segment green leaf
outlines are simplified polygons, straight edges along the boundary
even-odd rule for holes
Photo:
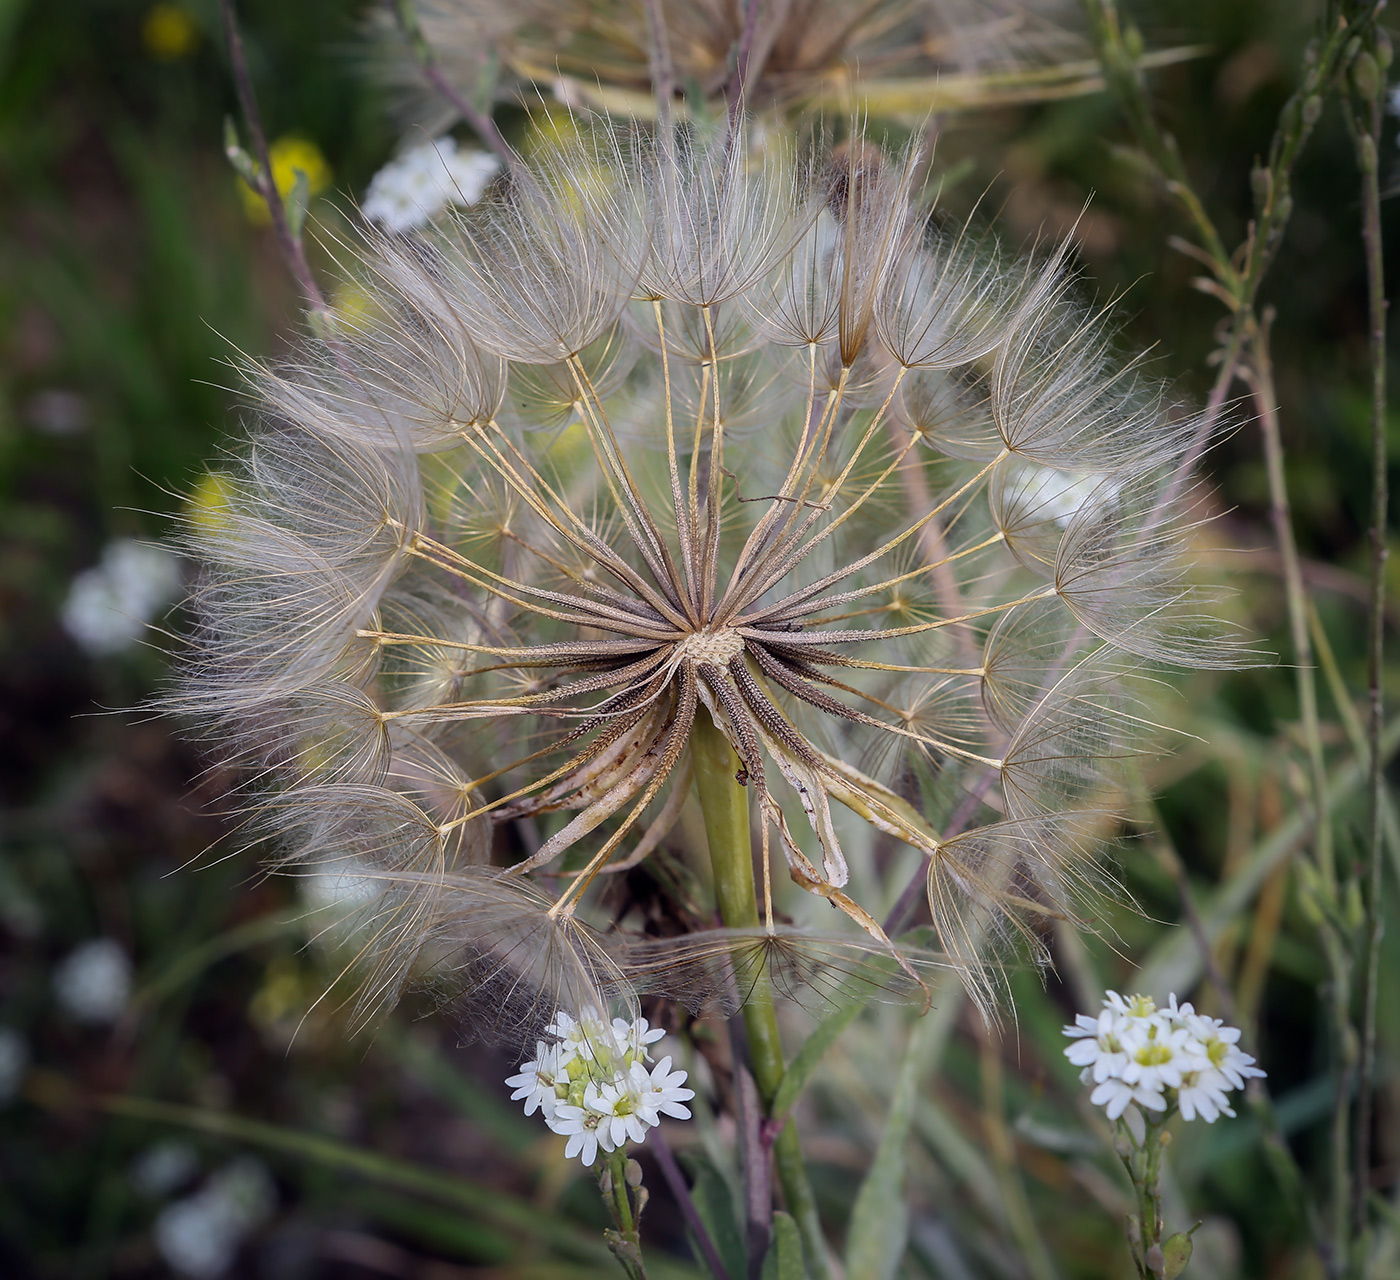
[[[823,1020],[807,1039],[786,1069],[773,1098],[771,1113],[776,1119],[784,1116],[796,1102],[822,1058],[837,1038],[864,1006],[864,1001],[854,1000],[839,1008]]]
[[[762,1266],[761,1280],[805,1280],[805,1266],[799,1230],[794,1219],[786,1212],[778,1211],[774,1213],[772,1241]]]
[[[873,1163],[859,1189],[847,1230],[846,1275],[864,1280],[894,1280],[904,1253],[908,1232],[909,1214],[905,1189],[908,1139],[922,1084],[934,1070],[953,1027],[961,1001],[953,994],[959,990],[956,977],[948,974],[935,1000],[934,1010],[913,1026],[898,1073],[885,1124]]]
[[[747,1271],[745,1235],[736,1211],[734,1195],[726,1181],[707,1159],[697,1153],[688,1153],[686,1163],[695,1166],[696,1175],[691,1194],[697,1210],[730,1277],[744,1276]]]
[[[231,117],[225,117],[224,128],[224,150],[229,161],[236,173],[254,190],[259,190],[259,171],[256,163],[241,146],[236,127]]]
[[[294,239],[300,239],[305,220],[310,198],[309,180],[305,171],[297,167],[294,171],[294,183],[286,203],[286,213],[289,231]]]
[[[451,1174],[395,1159],[320,1135],[221,1112],[209,1111],[136,1097],[110,1097],[101,1101],[102,1109],[114,1115],[188,1128],[273,1150],[359,1176],[378,1185],[429,1197],[479,1218],[491,1226],[542,1242],[566,1255],[597,1263],[610,1259],[604,1244],[591,1234],[525,1200]]]

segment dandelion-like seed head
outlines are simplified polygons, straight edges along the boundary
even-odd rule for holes
[[[943,230],[922,202],[917,160],[856,141],[823,157],[752,145],[742,121],[648,140],[587,120],[473,206],[418,234],[372,241],[358,273],[370,306],[287,368],[251,371],[265,413],[215,519],[194,522],[189,539],[205,567],[180,707],[254,769],[266,823],[283,834],[286,867],[348,874],[369,1013],[417,975],[468,1001],[490,1030],[532,1046],[559,1010],[608,1010],[633,1021],[642,989],[696,999],[761,970],[792,986],[921,992],[930,955],[898,947],[849,891],[838,807],[924,854],[939,944],[986,1003],[1002,937],[1038,942],[1045,919],[1068,914],[1095,879],[1087,817],[1144,725],[1124,678],[1139,660],[1231,665],[1242,651],[1214,627],[1180,550],[1195,502],[1178,469],[1194,432],[1135,363],[1116,363],[1104,317],[1075,303],[1063,254],[1020,261],[969,230]],[[763,927],[633,943],[588,921],[598,879],[652,855],[676,821],[689,784],[691,738],[702,721],[727,739],[756,814]],[[781,859],[795,884],[835,905],[855,927],[845,940],[779,923],[771,865]]]

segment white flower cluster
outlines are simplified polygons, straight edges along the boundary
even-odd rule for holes
[[[52,975],[54,993],[59,1006],[76,1021],[95,1026],[114,1024],[125,1010],[131,994],[132,978],[132,961],[119,942],[109,938],[98,938],[80,945],[59,964]]]
[[[87,653],[98,656],[120,652],[139,640],[159,609],[176,597],[180,588],[180,560],[168,550],[129,539],[117,539],[106,544],[98,564],[79,573],[72,582],[61,613],[65,629]]]
[[[535,1059],[521,1065],[519,1073],[507,1079],[514,1100],[524,1100],[526,1116],[539,1110],[551,1130],[568,1138],[566,1158],[579,1156],[585,1166],[592,1166],[599,1149],[610,1153],[629,1141],[643,1143],[648,1129],[659,1125],[661,1114],[684,1120],[692,1113],[684,1104],[695,1092],[685,1086],[687,1072],[673,1069],[668,1055],[648,1069],[649,1047],[664,1036],[663,1030],[650,1028],[647,1019],[605,1021],[595,1010],[585,1009],[580,1019],[559,1011],[546,1030],[556,1043],[537,1042]]]
[[[153,1233],[156,1250],[174,1273],[195,1280],[215,1280],[231,1270],[246,1239],[271,1217],[276,1201],[276,1189],[271,1175],[260,1161],[243,1157],[215,1173],[199,1191],[168,1204],[156,1218]]]
[[[1136,995],[1126,998],[1110,990],[1097,1018],[1082,1013],[1063,1033],[1075,1039],[1064,1051],[1071,1062],[1083,1068],[1081,1081],[1095,1085],[1090,1101],[1105,1108],[1109,1119],[1117,1120],[1133,1102],[1151,1111],[1164,1112],[1174,1103],[1188,1121],[1199,1116],[1211,1124],[1220,1115],[1234,1116],[1227,1094],[1243,1087],[1247,1078],[1266,1075],[1238,1045],[1241,1031],[1209,1016],[1197,1014],[1189,1003],[1179,1005],[1173,993],[1166,1008],[1159,1009],[1151,997]]]
[[[448,135],[408,149],[384,166],[371,180],[362,209],[364,217],[392,232],[404,232],[423,226],[448,205],[470,205],[476,203],[501,165],[488,153],[473,150],[458,152],[456,141]]]

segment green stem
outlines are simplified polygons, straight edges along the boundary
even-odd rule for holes
[[[1357,1054],[1350,1014],[1352,969],[1345,942],[1334,923],[1342,907],[1328,811],[1328,790],[1321,738],[1306,594],[1293,535],[1276,399],[1268,343],[1268,316],[1252,336],[1251,380],[1260,417],[1274,526],[1283,564],[1285,589],[1295,662],[1295,671],[1312,795],[1319,822],[1314,833],[1313,860],[1317,870],[1317,882],[1303,881],[1302,892],[1318,896],[1318,935],[1332,975],[1327,996],[1340,1063],[1330,1143],[1332,1169],[1329,1271],[1335,1275],[1347,1253],[1347,1226],[1351,1197],[1349,1107]]]
[[[718,908],[725,926],[751,930],[759,925],[748,809],[748,792],[737,780],[740,764],[731,744],[703,710],[696,718],[690,744],[698,798],[704,818]],[[787,1121],[774,1146],[776,1169],[788,1207],[802,1235],[808,1273],[817,1280],[829,1280],[830,1272],[826,1245],[794,1122]],[[771,1106],[786,1069],[770,982],[765,971],[752,980],[742,1011],[749,1049],[750,1065],[765,1113],[771,1113]]]
[[[637,1216],[633,1210],[630,1190],[626,1178],[628,1159],[624,1146],[608,1154],[606,1163],[599,1174],[600,1190],[616,1225],[616,1231],[608,1234],[609,1246],[630,1280],[646,1280],[646,1274],[641,1255]]]
[[[1269,347],[1268,314],[1252,336],[1249,378],[1254,391],[1264,449],[1273,523],[1282,563],[1287,608],[1295,666],[1294,672],[1313,800],[1319,819],[1315,838],[1315,857],[1326,888],[1336,894],[1336,870],[1327,811],[1327,783],[1321,739],[1314,664],[1307,618],[1307,592],[1302,576],[1292,522],[1277,401]]]
[[[1386,351],[1386,310],[1378,157],[1391,52],[1389,36],[1378,30],[1371,49],[1363,51],[1354,62],[1353,83],[1361,102],[1360,118],[1353,129],[1362,181],[1362,215],[1370,321],[1372,488],[1370,612],[1368,622],[1368,779],[1367,862],[1364,878],[1366,916],[1363,936],[1360,1067],[1355,1124],[1353,1188],[1354,1271],[1364,1266],[1371,1146],[1372,1102],[1375,1074],[1377,1000],[1380,952],[1384,918],[1381,910],[1384,778],[1379,743],[1383,726],[1382,670],[1384,651],[1384,612],[1386,587],[1388,482]]]

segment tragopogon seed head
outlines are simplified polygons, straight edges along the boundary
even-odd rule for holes
[[[1074,303],[1063,256],[1019,261],[979,235],[937,227],[914,189],[912,156],[876,156],[863,141],[809,165],[751,145],[742,127],[645,146],[599,123],[581,129],[447,226],[369,246],[362,277],[373,304],[356,324],[311,342],[299,365],[252,375],[268,410],[218,516],[190,534],[205,571],[181,707],[260,771],[266,822],[285,833],[285,866],[347,876],[372,1008],[418,972],[467,997],[498,1032],[532,1044],[556,1008],[634,1011],[638,989],[693,998],[753,970],[797,987],[921,994],[930,954],[901,949],[850,894],[839,808],[927,857],[929,906],[943,947],[985,1004],[997,942],[1069,913],[1095,879],[1086,814],[1105,805],[1115,765],[1145,728],[1125,678],[1138,659],[1228,666],[1243,654],[1209,622],[1182,552],[1183,458],[1192,434],[1138,365],[1116,363],[1103,317]],[[762,930],[634,944],[583,923],[599,879],[654,854],[676,822],[690,781],[690,735],[703,716],[731,743],[762,834]],[[856,927],[846,941],[776,924],[769,865],[779,855],[797,886],[836,905]],[[526,844],[509,868],[491,869],[493,825]]]

